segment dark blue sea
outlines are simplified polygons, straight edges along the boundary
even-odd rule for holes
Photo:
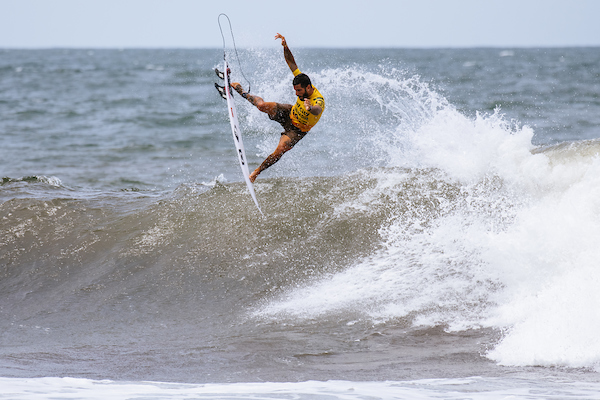
[[[484,48],[470,49],[292,49],[298,64],[326,98],[326,109],[318,125],[275,165],[260,175],[254,186],[264,217],[256,208],[240,172],[224,100],[216,93],[214,68],[223,66],[223,50],[0,49],[0,399],[498,399],[600,399],[600,69],[600,48]],[[226,52],[234,80],[267,101],[295,102],[290,72],[278,47]],[[276,148],[282,128],[239,96],[235,98],[251,171]]]

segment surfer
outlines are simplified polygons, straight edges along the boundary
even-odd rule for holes
[[[230,86],[261,111],[267,113],[269,118],[281,124],[284,130],[281,135],[278,145],[274,152],[265,159],[262,164],[251,173],[249,177],[252,183],[260,173],[274,164],[282,157],[284,153],[292,149],[309,131],[319,120],[325,108],[325,102],[323,97],[317,89],[313,86],[309,77],[300,71],[283,35],[277,33],[274,39],[281,39],[286,62],[294,76],[293,85],[297,99],[295,105],[272,102],[265,102],[262,98],[245,92],[239,83],[233,82]]]

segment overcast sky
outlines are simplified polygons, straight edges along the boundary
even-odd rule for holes
[[[274,35],[279,32],[285,35],[291,47],[409,47],[413,48],[490,46],[497,47],[600,46],[600,0],[334,0],[310,1],[304,2],[279,0],[0,0],[0,48],[46,48],[50,47],[113,48],[149,47],[154,48],[222,48],[222,40],[217,20],[220,13],[226,13],[230,18],[238,47],[275,47]],[[221,19],[225,33],[230,32],[226,19]]]

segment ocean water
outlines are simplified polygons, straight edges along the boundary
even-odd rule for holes
[[[326,98],[327,108],[318,125],[281,161],[261,174],[254,185],[265,218],[256,209],[240,174],[225,105],[213,87],[224,54],[219,50],[100,50],[96,49],[0,50],[0,399],[61,399],[84,398],[147,399],[181,398],[271,399],[600,398],[600,48],[548,48],[544,49],[362,49],[292,49],[298,63]],[[279,49],[245,49],[228,55],[234,79],[267,100],[292,103],[291,75]],[[282,128],[237,96],[237,105],[251,171],[274,150]]]

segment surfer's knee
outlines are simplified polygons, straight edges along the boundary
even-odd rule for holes
[[[256,98],[256,102],[254,104],[259,110],[270,115],[270,116],[275,114],[276,108],[276,103],[274,102],[266,102],[261,98]]]
[[[283,135],[280,141],[276,150],[278,153],[282,154],[292,149],[293,148],[295,143],[288,137],[285,135]]]
[[[260,111],[265,112],[266,112],[266,103],[262,98],[256,97],[255,98],[254,104]]]

